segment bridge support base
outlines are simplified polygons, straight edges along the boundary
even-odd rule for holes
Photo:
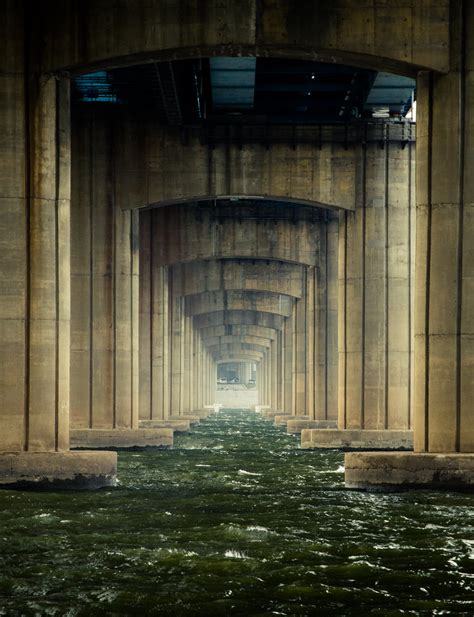
[[[474,454],[444,454],[387,452],[389,453],[361,452],[359,453],[346,453],[345,458],[345,482],[347,488],[374,492],[383,491],[387,492],[414,489],[424,489],[474,491]]]
[[[173,429],[169,428],[152,429],[150,428],[141,428],[139,429],[74,429],[70,431],[70,445],[71,449],[100,450],[116,450],[131,449],[138,450],[150,447],[173,446]]]
[[[287,423],[287,432],[291,434],[297,434],[301,433],[303,429],[337,429],[337,421],[333,420],[311,420],[300,417],[300,418],[293,416]]]
[[[335,449],[348,450],[413,450],[413,432],[406,430],[361,430],[317,429],[303,429],[301,433],[301,447],[306,448]]]
[[[187,418],[178,419],[148,420],[144,420],[140,421],[140,428],[145,429],[156,429],[169,428],[177,432],[186,432],[190,431],[191,422],[188,416]]]
[[[115,486],[117,471],[117,454],[113,452],[68,452],[38,452],[0,453],[0,488],[13,489],[46,489],[50,490],[63,489],[96,489],[104,487]]]

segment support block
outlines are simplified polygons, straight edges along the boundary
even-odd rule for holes
[[[263,410],[262,409],[261,415],[266,418],[269,419],[273,420],[275,416],[279,415],[281,416],[286,415],[283,410],[267,409]]]
[[[337,429],[337,420],[310,420],[300,417],[292,416],[287,423],[287,432],[291,434],[300,434],[303,429]]]
[[[143,420],[139,422],[140,428],[147,429],[158,429],[169,428],[176,432],[186,432],[190,431],[190,420],[187,416],[186,418],[175,419],[153,420]]]
[[[413,450],[413,431],[403,430],[361,430],[317,429],[303,429],[301,433],[301,444],[302,448],[336,449],[346,450]]]
[[[190,414],[186,413],[181,416],[187,418],[185,417],[193,416],[197,417],[201,419],[207,418],[209,416],[213,414],[212,410],[206,409],[196,409],[189,413]]]
[[[89,449],[116,450],[131,449],[138,450],[150,447],[173,446],[173,429],[169,428],[152,429],[144,428],[138,429],[74,429],[70,431],[70,439],[71,449]]]
[[[201,419],[198,415],[194,415],[190,413],[191,414],[187,414],[184,416],[177,416],[179,415],[171,416],[170,415],[169,420],[178,422],[179,421],[189,421],[190,425],[195,425],[199,424]]]
[[[474,492],[474,454],[446,454],[389,452],[385,453],[367,452],[349,453],[345,455],[345,482],[347,488],[377,492],[382,491],[390,492],[413,489],[457,490]]]
[[[38,452],[0,453],[0,488],[13,489],[46,489],[50,490],[63,489],[69,490],[73,489],[88,490],[112,486],[116,486],[117,474],[117,454],[113,452],[67,452]]]
[[[310,416],[295,416],[291,414],[286,414],[282,415],[274,416],[273,420],[275,424],[275,426],[287,426],[290,421],[300,418],[303,420],[307,420]]]

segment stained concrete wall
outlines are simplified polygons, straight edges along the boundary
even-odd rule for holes
[[[339,243],[339,428],[350,429],[406,429],[411,427],[411,411],[412,395],[411,376],[413,327],[411,309],[413,289],[414,260],[413,245],[415,229],[414,222],[414,153],[410,144],[404,149],[387,145],[385,149],[369,148],[362,151],[360,161],[361,169],[355,213],[340,213]]]
[[[330,62],[346,62],[378,68],[413,71],[412,65],[443,71],[448,69],[449,0],[408,0],[395,6],[381,0],[354,3],[343,0],[324,0],[317,3],[301,3],[283,0],[268,1],[245,0],[237,4],[231,0],[218,3],[208,0],[198,3],[126,2],[112,5],[106,0],[85,0],[78,5],[70,0],[58,4],[53,0],[44,0],[36,9],[39,13],[37,18],[44,30],[44,69],[51,70],[73,66],[112,66],[118,62],[141,62],[144,58],[165,59],[218,53],[222,55],[256,53],[291,56]]]
[[[71,428],[138,428],[138,329],[139,319],[138,274],[138,213],[120,211],[116,206],[111,188],[115,169],[110,164],[111,159],[106,154],[112,143],[109,127],[95,123],[93,117],[74,122],[73,143],[71,229],[71,290],[73,300],[71,306]]]
[[[69,243],[70,171],[69,88],[67,80],[39,76],[37,39],[25,40],[23,4],[6,2],[0,6],[0,39],[2,43],[2,64],[0,78],[2,94],[0,156],[0,203],[2,211],[0,227],[0,244],[3,248],[0,263],[0,352],[2,359],[0,367],[0,451],[55,451],[68,449],[69,443],[69,330],[70,308]]]
[[[301,265],[276,261],[254,259],[240,259],[210,260],[173,265],[172,269],[173,281],[173,290],[176,295],[191,295],[207,291],[230,290],[267,291],[301,298],[302,292],[304,269]]]

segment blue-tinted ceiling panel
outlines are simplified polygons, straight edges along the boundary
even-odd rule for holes
[[[210,75],[213,107],[216,109],[236,110],[253,108],[254,104],[256,64],[256,58],[226,57],[210,58]]]

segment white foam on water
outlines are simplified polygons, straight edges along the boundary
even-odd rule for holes
[[[239,559],[248,559],[248,558],[245,554],[234,550],[230,549],[225,552],[225,557]]]
[[[240,475],[257,476],[262,476],[262,474],[261,473],[257,473],[251,472],[245,470],[239,469],[238,472]]]

